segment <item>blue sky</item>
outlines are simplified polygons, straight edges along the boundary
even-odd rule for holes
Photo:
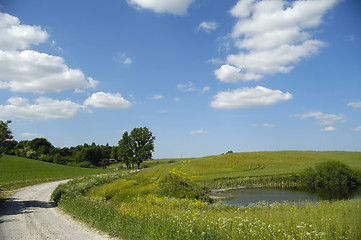
[[[361,151],[361,3],[357,0],[258,1],[254,0],[227,1],[191,0],[127,0],[95,1],[1,0],[0,5],[0,120],[12,120],[10,127],[16,140],[30,140],[36,137],[45,137],[57,147],[72,146],[89,143],[117,145],[124,131],[130,131],[136,127],[148,127],[156,137],[154,158],[207,156],[227,152],[290,150],[334,150]]]

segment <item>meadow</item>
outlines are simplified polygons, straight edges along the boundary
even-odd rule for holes
[[[228,206],[215,202],[206,194],[210,187],[225,187],[249,182],[253,183],[279,184],[280,179],[284,181],[300,174],[307,168],[328,160],[338,160],[359,171],[361,167],[361,153],[345,152],[283,152],[234,153],[201,158],[169,160],[151,160],[158,162],[142,171],[105,180],[106,176],[102,176],[101,185],[95,176],[70,182],[66,185],[61,185],[54,193],[53,198],[59,206],[79,219],[112,235],[124,239],[361,239],[361,200],[327,202],[323,201],[313,204],[306,202],[302,204],[284,203],[269,204],[264,202],[257,203],[244,207]]]
[[[297,184],[297,176],[302,173],[308,168],[313,167],[323,162],[330,161],[338,161],[344,163],[360,172],[361,170],[361,152],[325,151],[278,151],[274,152],[256,152],[232,153],[189,159],[179,159],[167,165],[163,164],[144,171],[141,174],[148,177],[157,176],[164,176],[171,173],[181,176],[204,187],[209,189],[224,188],[247,185],[278,185]],[[159,161],[160,160],[153,160],[148,162]]]
[[[97,169],[89,169],[77,167],[73,167],[49,163],[41,161],[18,157],[5,155],[5,156],[0,157],[0,189],[7,191],[39,183],[58,180],[72,178],[80,176],[92,175],[95,174],[111,172],[111,170]]]

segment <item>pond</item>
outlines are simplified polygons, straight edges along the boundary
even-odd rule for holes
[[[279,202],[281,203],[286,201],[292,203],[297,203],[306,201],[314,203],[321,200],[330,200],[357,199],[361,199],[361,186],[355,187],[350,187],[346,186],[342,187],[304,187],[272,188],[268,187],[246,188],[237,189],[222,191],[217,191],[213,192],[213,195],[221,200],[225,204],[237,206],[246,206],[252,203],[255,203],[263,201],[270,203]]]

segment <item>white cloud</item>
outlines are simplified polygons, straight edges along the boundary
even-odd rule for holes
[[[20,52],[14,51],[9,52],[0,50],[0,88],[8,88],[12,91],[21,92],[29,92],[42,93],[48,91],[57,91],[57,92],[68,89],[96,87],[97,81],[90,78],[86,79],[83,73],[78,69],[71,69],[64,63],[64,59],[60,57],[49,55],[45,53],[41,53],[31,50],[25,50]]]
[[[361,131],[361,126],[357,126],[359,127],[353,128],[354,131]]]
[[[346,121],[346,117],[342,114],[326,114],[319,111],[311,111],[311,112],[300,114],[294,115],[297,117],[301,119],[311,118],[315,118],[318,122],[319,124],[324,125],[333,124],[337,122],[344,122]]]
[[[151,99],[155,100],[159,100],[163,98],[163,96],[159,94],[154,94]]]
[[[9,89],[16,92],[26,92],[43,93],[47,91],[55,91],[57,92],[69,89],[86,88],[94,88],[98,82],[93,79],[85,77],[83,73],[78,69],[71,69],[64,63],[64,59],[60,57],[38,52],[33,50],[27,50],[19,51],[19,50],[28,48],[32,45],[46,42],[49,36],[48,33],[37,26],[21,25],[18,18],[8,14],[0,13],[0,89]],[[50,46],[55,46],[57,41],[53,40]]]
[[[351,102],[347,104],[347,106],[355,108],[361,108],[361,101],[357,102]]]
[[[211,88],[208,86],[207,86],[203,87],[203,89],[201,91],[201,93],[205,93],[209,91]]]
[[[257,80],[268,74],[287,73],[293,69],[295,64],[303,59],[317,54],[320,48],[326,45],[324,42],[313,39],[311,34],[305,30],[318,27],[322,22],[322,16],[338,2],[338,0],[320,0],[316,1],[310,0],[289,2],[280,0],[272,1],[241,0],[231,9],[230,13],[239,20],[234,27],[231,34],[236,46],[241,51],[237,54],[232,54],[227,57],[228,66],[234,67],[232,73],[230,68],[221,68],[215,71],[216,76],[219,80],[227,82],[233,82],[241,80]]]
[[[276,126],[273,124],[268,123],[265,123],[261,124],[252,124],[253,127],[262,127],[273,128]]]
[[[8,105],[0,105],[0,118],[3,119],[19,118],[26,119],[52,119],[73,118],[76,114],[83,106],[68,100],[64,100],[62,101],[49,98],[43,97],[36,99],[35,104],[30,104],[28,99],[19,97],[8,98]]]
[[[44,42],[48,40],[49,34],[38,26],[21,25],[19,19],[6,13],[0,13],[0,49],[7,50],[12,50],[23,49],[27,48],[31,45],[35,44],[36,45]]]
[[[99,108],[116,109],[125,109],[129,108],[132,104],[128,101],[122,97],[120,93],[113,94],[111,93],[98,92],[93,94],[88,98],[84,101],[84,105],[87,106],[91,106]]]
[[[236,67],[226,64],[227,65],[223,65],[218,69],[214,71],[215,75],[220,81],[225,82],[231,83],[235,83],[239,81],[245,81],[256,80],[262,78],[262,76],[257,74],[251,73],[242,73],[240,69]]]
[[[264,123],[262,126],[264,127],[273,128],[276,126],[274,124]]]
[[[157,13],[166,13],[178,15],[185,15],[189,6],[194,0],[127,0],[128,4],[132,5],[139,9],[144,9],[151,10]]]
[[[185,92],[189,92],[197,90],[194,88],[196,87],[194,87],[192,82],[188,82],[184,84],[177,84],[177,89],[182,91]]]
[[[215,65],[219,65],[224,64],[224,60],[223,60],[219,58],[214,58],[207,60],[207,63],[210,63]]]
[[[54,40],[52,40],[51,45],[51,47],[55,48],[59,53],[63,53],[64,52],[62,48],[58,46],[56,41]]]
[[[280,101],[285,101],[289,100],[293,98],[292,94],[288,93],[284,93],[279,90],[274,90],[266,88],[261,86],[257,86],[256,88],[246,88],[248,87],[238,89],[231,91],[220,92],[215,96],[213,101],[211,102],[211,106],[215,108],[224,109],[231,109],[240,108],[255,107],[266,106],[275,104]]]
[[[231,15],[236,16],[234,17],[244,18],[249,16],[251,12],[252,8],[254,8],[254,5],[251,5],[256,1],[254,0],[245,0],[241,1],[238,1],[236,5],[230,10]]]
[[[323,132],[335,131],[336,129],[337,128],[333,126],[330,126],[326,127],[320,130]]]
[[[197,29],[200,30],[202,30],[208,33],[212,31],[217,29],[217,23],[214,21],[205,21],[201,22]]]
[[[113,57],[113,60],[121,64],[129,65],[133,63],[133,60],[124,53],[118,53],[117,55]]]
[[[21,136],[22,137],[28,139],[39,138],[43,138],[46,137],[42,134],[34,133],[30,133],[24,132],[26,133],[22,133]]]
[[[208,133],[208,132],[202,129],[198,130],[193,130],[189,133],[192,135],[209,134]]]

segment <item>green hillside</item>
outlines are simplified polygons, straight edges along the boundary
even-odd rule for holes
[[[357,170],[361,170],[361,152],[324,151],[323,152],[309,151],[279,151],[275,152],[257,152],[233,153],[190,159],[182,160],[169,164],[164,164],[145,170],[140,174],[148,176],[157,175],[166,175],[172,173],[188,178],[190,180],[198,182],[206,182],[213,181],[218,179],[269,176],[302,173],[307,167],[313,167],[317,164],[325,161],[334,160],[342,162]]]
[[[14,182],[36,182],[44,180],[57,179],[73,178],[79,176],[89,175],[109,172],[109,170],[97,169],[91,169],[67,166],[55,164],[24,158],[13,156],[8,156],[6,155],[0,158],[0,188],[4,188],[4,186],[10,186]]]

